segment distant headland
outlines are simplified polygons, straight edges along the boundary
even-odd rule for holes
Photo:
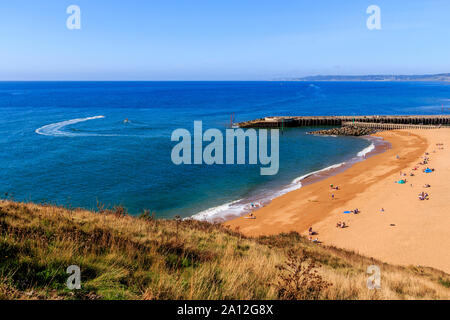
[[[431,81],[429,82],[436,81],[450,81],[450,73],[442,73],[440,74],[411,75],[320,75],[310,76],[295,78],[286,78],[280,80],[287,81]]]

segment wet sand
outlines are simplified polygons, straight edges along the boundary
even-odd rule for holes
[[[384,152],[359,163],[336,175],[293,191],[273,200],[270,204],[254,212],[256,219],[239,218],[223,223],[234,229],[237,228],[246,235],[254,236],[296,231],[309,237],[307,229],[311,226],[319,234],[311,236],[326,244],[344,248],[391,263],[406,265],[421,265],[434,267],[450,273],[450,237],[448,233],[450,229],[450,147],[450,128],[432,130],[403,130],[389,131],[376,134],[390,142],[392,147]],[[427,166],[417,165],[426,152],[429,152],[430,161],[428,166],[436,171],[428,174],[421,172]],[[423,191],[431,195],[429,200],[419,201],[418,194]],[[350,226],[346,228],[335,228],[338,221],[344,221]],[[360,214],[342,214],[347,210],[353,210],[360,209]],[[394,182],[404,178],[408,179],[406,184],[398,184]],[[440,150],[435,143],[444,143],[444,150]],[[330,184],[339,186],[340,190],[331,189]],[[431,184],[431,188],[422,188],[425,183]],[[406,177],[400,176],[400,171],[407,173]],[[415,166],[419,167],[417,171],[412,170]],[[412,172],[416,176],[408,176]]]

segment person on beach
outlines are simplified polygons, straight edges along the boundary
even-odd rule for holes
[[[381,208],[380,212],[383,213],[385,212],[384,208]]]
[[[341,222],[339,221],[336,225],[337,228],[345,228],[349,226],[344,222]]]
[[[423,193],[419,194],[419,200],[428,200],[429,195],[427,194],[429,193],[421,192]]]
[[[249,219],[256,219],[256,218],[253,213],[254,212],[250,212],[248,216],[248,217],[245,218]]]
[[[334,194],[331,195],[332,200],[334,200]]]

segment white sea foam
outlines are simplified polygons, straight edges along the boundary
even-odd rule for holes
[[[316,171],[311,172],[296,178],[289,184],[278,190],[266,192],[250,199],[242,199],[234,201],[221,205],[207,209],[191,216],[192,219],[214,222],[221,222],[228,218],[241,216],[253,210],[251,203],[255,203],[264,204],[268,203],[274,199],[287,193],[302,188],[302,180],[303,180],[313,175],[319,175],[330,170],[336,169],[349,163],[353,163],[355,161],[360,161],[366,155],[375,149],[375,144],[384,140],[379,137],[371,137],[371,141],[376,142],[369,145],[369,146],[357,153],[357,157],[345,162],[338,163]]]
[[[225,215],[230,216],[240,216],[244,212],[246,208],[246,204],[244,203],[239,204],[243,199],[238,200],[221,205],[207,209],[191,216],[190,218],[197,220],[204,221],[218,221],[223,220]]]
[[[65,127],[73,124],[91,120],[104,118],[103,114],[102,115],[84,118],[80,118],[63,121],[46,125],[35,130],[37,134],[49,136],[84,136],[99,135],[97,134],[80,133],[70,132],[66,132],[62,130]]]
[[[346,163],[344,162],[336,164],[335,164],[317,171],[311,172],[299,177],[295,178],[292,182],[292,184],[296,184],[301,183],[301,181],[310,176],[316,174],[334,169],[340,167]]]
[[[374,150],[375,148],[375,146],[373,142],[372,144],[361,151],[357,153],[358,158],[359,157],[363,157],[367,154]]]
[[[287,193],[301,188],[302,186],[301,181],[309,176],[337,168],[345,164],[345,162],[342,163],[336,164],[317,171],[311,172],[295,179],[289,184],[278,190],[271,192],[262,194],[251,199],[241,199],[210,208],[193,215],[190,218],[197,220],[213,222],[220,222],[225,220],[226,218],[237,217],[241,216],[255,209],[250,204],[264,204],[270,202],[270,201]]]
[[[292,183],[287,186],[276,192],[271,196],[270,195],[269,200],[272,200],[283,195],[287,193],[301,188],[303,184],[299,183],[295,184]]]

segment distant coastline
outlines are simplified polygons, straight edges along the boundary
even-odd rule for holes
[[[411,75],[320,75],[310,76],[295,78],[290,78],[278,79],[285,81],[396,81],[400,82],[407,81],[412,81],[445,82],[450,82],[450,73],[442,73],[440,74]]]

